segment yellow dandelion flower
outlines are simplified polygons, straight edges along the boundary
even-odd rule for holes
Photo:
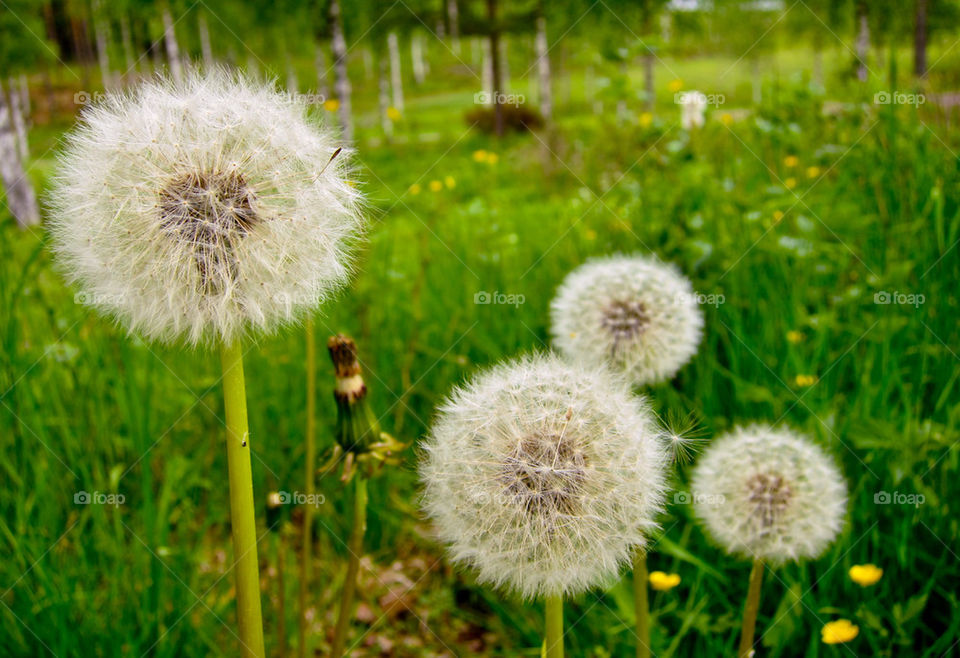
[[[859,627],[846,619],[841,619],[829,622],[822,627],[821,634],[823,643],[828,644],[838,644],[848,642],[856,638],[859,633]]]
[[[497,163],[499,158],[497,154],[492,152],[488,152],[486,158],[487,163],[492,165]]]
[[[591,241],[596,239],[597,235],[596,231],[592,229],[588,229],[585,233],[585,235],[586,239],[591,240]]]
[[[851,580],[863,587],[871,586],[878,582],[881,578],[883,574],[883,569],[879,568],[873,564],[865,564],[863,565],[855,565],[850,568],[849,573]]]
[[[821,171],[819,167],[815,166],[811,166],[806,169],[806,174],[808,178],[816,178],[820,175]]]
[[[787,338],[789,342],[793,344],[797,344],[803,341],[805,337],[803,333],[795,330],[787,331]]]
[[[451,189],[455,187],[456,183],[454,177],[448,175],[444,179],[444,183],[446,187]]]
[[[668,85],[668,89],[673,93],[678,92],[683,89],[684,84],[681,79],[675,79],[670,81]]]
[[[784,158],[784,165],[789,168],[793,168],[797,165],[799,161],[797,156],[793,155],[789,155]]]
[[[787,189],[791,189],[795,188],[797,184],[797,180],[792,177],[785,179],[784,183],[787,188]]]
[[[650,587],[658,591],[668,591],[678,585],[682,581],[679,575],[674,573],[668,574],[661,571],[654,571],[649,574]]]
[[[420,193],[422,188],[420,184],[418,183],[413,183],[409,188],[409,193],[413,195],[416,195]]]
[[[443,183],[438,180],[432,180],[429,184],[429,189],[434,192],[440,192],[443,188]]]
[[[330,99],[325,101],[323,105],[324,109],[330,112],[334,112],[338,110],[340,106],[339,100],[335,99]]]
[[[402,117],[401,112],[395,107],[389,106],[386,111],[387,117],[392,121],[398,121]]]
[[[721,122],[726,126],[728,126],[734,123],[734,118],[732,114],[728,113],[723,113],[720,117]]]
[[[653,115],[649,112],[643,112],[639,117],[639,122],[640,126],[645,128],[650,126],[653,120]]]
[[[486,161],[487,157],[487,151],[481,149],[473,152],[472,156],[474,161],[478,162],[482,162]]]
[[[794,381],[797,387],[808,387],[814,385],[819,379],[814,375],[800,374],[802,375],[797,375]]]
[[[781,222],[785,214],[781,211],[777,210],[778,211],[774,211],[773,216],[774,223],[777,224]]]

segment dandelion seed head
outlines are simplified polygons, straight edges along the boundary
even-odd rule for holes
[[[50,199],[52,244],[59,266],[83,292],[84,300],[149,339],[190,343],[229,341],[248,332],[267,332],[297,320],[341,288],[349,275],[352,249],[363,228],[359,192],[349,184],[349,156],[338,152],[335,137],[308,120],[304,104],[255,82],[217,70],[204,74],[193,72],[180,84],[158,78],[127,93],[117,93],[85,111],[77,128],[67,136]]]
[[[627,385],[603,368],[586,369],[567,363],[552,354],[524,358],[490,369],[455,391],[444,404],[423,446],[420,474],[424,489],[422,505],[455,562],[475,569],[480,581],[530,597],[577,593],[612,580],[636,547],[643,547],[664,501],[668,460],[661,428],[643,400],[632,395]]]
[[[634,386],[641,386],[671,378],[696,352],[703,331],[703,316],[691,284],[676,268],[652,257],[619,255],[589,261],[569,274],[559,288],[550,306],[552,343],[564,356],[593,364],[606,363],[624,374]]]
[[[736,429],[712,443],[698,460],[693,473],[692,488],[697,512],[713,539],[729,552],[751,559],[761,559],[776,564],[820,555],[836,537],[843,524],[847,495],[843,477],[833,460],[811,440],[789,429],[753,425]]]

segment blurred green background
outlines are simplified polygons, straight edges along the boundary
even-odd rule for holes
[[[352,112],[336,81],[329,2],[6,0],[0,3],[0,74],[6,97],[18,96],[27,150],[22,169],[42,200],[61,136],[88,100],[172,66],[204,61],[239,67],[309,97],[316,116],[338,130],[349,120],[355,141],[358,184],[367,196],[372,228],[351,287],[316,317],[320,366],[318,443],[330,446],[335,416],[324,337],[342,331],[357,339],[373,406],[387,431],[414,445],[371,485],[370,517],[352,640],[354,656],[539,655],[541,607],[485,590],[447,564],[417,508],[416,445],[443,395],[477,368],[521,352],[548,348],[547,305],[564,275],[592,255],[649,251],[678,264],[705,297],[706,333],[699,354],[674,380],[650,391],[662,415],[695,414],[707,439],[744,420],[790,423],[813,436],[841,462],[852,492],[846,529],[824,558],[767,575],[758,627],[764,656],[951,656],[960,652],[957,537],[958,315],[960,7],[956,0],[744,2],[497,2],[492,22],[487,1],[349,2],[341,6]],[[235,656],[222,398],[216,354],[146,344],[83,307],[52,265],[42,222],[23,229],[0,203],[0,656]],[[720,656],[734,653],[749,566],[727,557],[708,542],[681,496],[664,517],[649,567],[681,575],[678,588],[651,596],[655,656]],[[251,344],[246,360],[258,519],[269,490],[303,491],[305,334],[296,328]],[[349,497],[335,476],[321,478],[312,620],[314,648],[324,656],[346,561]],[[631,576],[566,604],[568,653],[577,656],[633,656]],[[280,614],[295,647],[298,514],[294,509],[282,537],[264,537],[260,549],[268,649],[277,656]],[[842,616],[861,626],[857,639],[839,647],[820,643],[821,625]],[[708,99],[703,126],[683,126],[679,95],[695,89]],[[536,36],[539,17],[547,38],[552,116],[545,115]],[[884,579],[868,590],[849,581],[849,566],[868,562],[884,568]],[[479,101],[496,89],[520,103],[503,106],[505,135],[495,135],[495,110]],[[122,494],[122,506],[76,504],[80,491]],[[490,35],[499,41],[499,84],[491,81]],[[512,295],[517,304],[477,303],[483,293]],[[286,595],[278,594],[278,550],[285,564]],[[687,465],[677,473],[676,491],[686,491]]]

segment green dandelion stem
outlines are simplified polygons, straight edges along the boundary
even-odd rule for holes
[[[360,558],[363,552],[363,540],[366,528],[367,488],[367,479],[359,472],[354,475],[355,483],[354,512],[352,528],[348,546],[349,558],[344,584],[342,589],[339,613],[330,655],[336,658],[343,655],[347,631],[353,615],[357,576],[359,570]]]
[[[635,551],[633,559],[634,581],[634,596],[636,620],[636,658],[649,658],[651,654],[650,647],[650,629],[648,587],[648,572],[646,550],[639,548]]]
[[[545,642],[546,648],[545,654],[546,658],[563,658],[564,654],[563,635],[563,600],[562,595],[554,595],[546,597],[545,607],[546,627],[546,638]]]
[[[277,607],[276,611],[277,617],[276,625],[278,654],[282,656],[288,656],[287,641],[285,595],[286,588],[285,583],[285,547],[282,532],[274,532],[274,546],[277,575]]]
[[[234,569],[236,585],[239,634],[245,657],[264,658],[265,654],[262,622],[257,545],[248,424],[241,343],[237,340],[229,344],[221,344],[221,353],[227,432],[228,473],[232,530],[234,549]]]
[[[762,560],[755,559],[750,573],[748,593],[744,609],[740,645],[738,654],[739,658],[749,658],[753,649],[754,635],[760,600],[764,566]]]
[[[312,500],[315,489],[316,452],[315,447],[316,417],[316,359],[313,318],[308,316],[305,324],[306,342],[306,417],[305,444],[305,492],[308,501]],[[298,601],[299,605],[299,655],[303,658],[307,658],[309,651],[307,644],[307,615],[309,587],[311,581],[312,537],[313,524],[312,520],[314,505],[308,504],[303,506],[303,520],[301,542],[301,557]]]

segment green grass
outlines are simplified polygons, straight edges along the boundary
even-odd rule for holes
[[[960,638],[956,513],[958,458],[957,281],[960,277],[960,174],[945,132],[930,109],[871,105],[837,117],[823,117],[820,102],[786,69],[767,77],[764,104],[727,127],[714,111],[706,128],[689,137],[679,130],[667,69],[658,69],[658,114],[650,126],[595,114],[581,94],[583,67],[571,71],[569,104],[561,103],[555,132],[496,140],[469,129],[461,117],[479,83],[464,75],[409,96],[397,144],[376,144],[373,88],[359,83],[360,171],[374,226],[353,285],[317,319],[318,337],[343,330],[358,341],[375,409],[389,432],[415,444],[445,393],[475,369],[520,352],[548,348],[547,307],[562,276],[592,255],[649,250],[680,265],[700,292],[723,300],[705,308],[708,329],[698,356],[672,382],[651,390],[657,410],[697,414],[708,437],[746,420],[785,421],[811,434],[841,462],[852,492],[847,529],[821,560],[779,569],[765,581],[758,629],[768,656],[948,656]],[[216,354],[143,344],[77,304],[50,261],[42,230],[20,233],[7,216],[0,229],[0,471],[0,615],[6,655],[191,656],[234,654],[227,491],[221,394]],[[395,655],[538,655],[542,620],[541,607],[488,592],[446,565],[416,507],[415,450],[410,449],[403,464],[371,482],[368,545],[373,572],[361,569],[360,599],[375,621],[355,624],[355,637],[393,642]],[[657,656],[732,655],[750,565],[727,558],[706,540],[688,505],[671,505],[649,567],[681,574],[680,587],[652,597],[654,650]],[[268,489],[301,490],[304,419],[304,333],[293,329],[253,345],[246,362],[259,520]],[[633,655],[630,575],[619,584],[566,604],[569,655]],[[349,502],[341,485],[331,476],[320,481],[317,623],[329,629],[344,566]],[[740,66],[727,87],[709,87],[725,62],[679,63],[681,77],[708,93],[729,93],[731,107],[750,103]],[[822,622],[846,616],[862,629],[848,649],[819,644]],[[320,377],[320,445],[333,442],[332,376]],[[287,629],[295,633],[295,533],[287,534]],[[865,591],[847,579],[849,566],[866,561],[885,568],[881,582]],[[122,493],[123,506],[75,505],[80,490]],[[474,304],[479,290],[524,296],[517,306]],[[54,145],[64,122],[34,131],[35,156]],[[922,305],[875,304],[879,291],[924,295]],[[922,505],[877,505],[876,493],[923,494]],[[263,597],[269,644],[275,643],[275,600]],[[872,93],[832,87],[829,100],[870,99]],[[48,152],[31,171],[42,184],[53,164]],[[498,153],[496,165],[473,160],[478,148]],[[263,567],[276,566],[269,541],[261,542]],[[450,176],[456,185],[433,193],[428,182]],[[677,491],[685,491],[689,466],[678,472]],[[813,386],[798,386],[798,374],[818,377]],[[420,142],[422,132],[439,133],[436,141]],[[265,587],[276,588],[265,567]]]

